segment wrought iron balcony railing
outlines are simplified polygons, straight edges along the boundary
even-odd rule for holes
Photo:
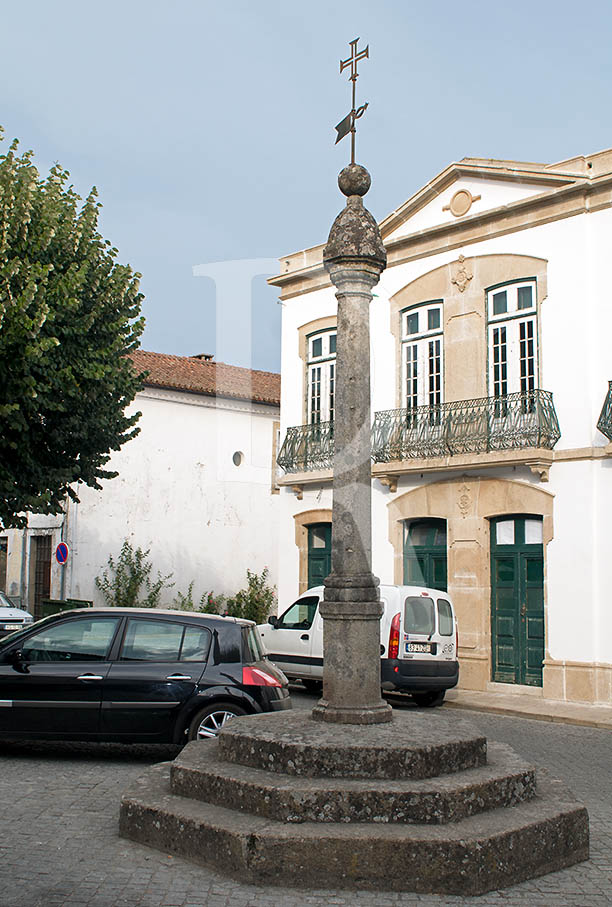
[[[597,425],[597,428],[612,442],[612,381],[609,381],[609,387]]]
[[[488,397],[442,404],[434,407],[425,406],[376,412],[372,431],[372,459],[376,462],[386,462],[528,448],[553,448],[561,436],[551,392],[535,390],[526,394],[516,393],[500,397]],[[287,473],[296,473],[333,468],[334,449],[333,422],[323,422],[318,424],[289,427],[276,462]],[[607,425],[612,437],[612,381],[607,400]]]
[[[422,406],[411,409],[390,410],[376,413],[372,433],[372,457],[375,462],[385,462],[415,458],[445,457],[451,455],[526,448],[553,448],[561,435],[550,391],[535,390],[525,394],[515,393],[500,397],[489,397],[446,403],[434,407]]]
[[[301,472],[332,468],[334,447],[333,436],[333,420],[316,424],[291,427],[287,429],[287,433],[277,459],[277,464],[287,472]]]

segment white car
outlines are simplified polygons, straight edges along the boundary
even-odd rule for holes
[[[33,623],[34,619],[29,612],[16,607],[10,600],[6,594],[0,591],[0,638],[1,638],[17,630],[19,630]]]
[[[459,675],[457,623],[452,602],[447,593],[439,590],[412,586],[380,585],[380,596],[384,611],[380,624],[381,644],[381,684],[384,691],[400,691],[410,693],[417,705],[429,707],[441,705],[446,691],[457,684]],[[318,608],[324,594],[324,586],[319,586],[306,591],[282,614],[257,627],[268,658],[279,666],[289,678],[301,680],[308,690],[319,690],[323,674],[323,621]]]

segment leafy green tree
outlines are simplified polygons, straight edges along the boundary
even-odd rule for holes
[[[144,326],[140,313],[139,274],[116,262],[117,250],[97,232],[100,204],[94,187],[84,202],[69,183],[69,173],[56,164],[43,179],[32,162],[32,151],[20,154],[16,140],[0,159],[0,524],[6,527],[24,525],[24,512],[58,513],[66,495],[76,501],[79,482],[100,489],[99,480],[118,475],[104,468],[112,453],[137,434],[138,413],[127,416],[124,412],[142,386],[143,375],[136,374],[128,354],[136,348]]]
[[[150,548],[145,551],[139,547],[133,548],[130,542],[126,539],[116,560],[110,554],[107,568],[103,570],[102,575],[95,578],[95,583],[109,606],[126,607],[140,607],[154,608],[160,605],[162,589],[174,586],[169,581],[173,575],[162,576],[159,571],[156,580],[151,580],[152,563],[148,559]]]

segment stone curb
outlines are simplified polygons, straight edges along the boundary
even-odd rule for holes
[[[519,718],[603,729],[612,730],[612,709],[600,707],[611,714],[607,716],[588,711],[599,707],[585,704],[581,715],[575,715],[559,711],[559,705],[566,706],[550,700],[530,700],[513,703],[495,701],[496,694],[485,694],[481,697],[471,691],[467,694],[470,698],[464,698],[465,694],[461,690],[447,695],[443,708],[447,708],[511,716]]]

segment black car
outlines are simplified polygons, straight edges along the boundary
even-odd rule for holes
[[[253,622],[207,614],[145,609],[108,608],[75,610],[49,617],[0,641],[0,738],[58,739],[135,743],[179,743],[214,736],[229,717],[280,710],[291,708],[286,676],[265,658]]]

